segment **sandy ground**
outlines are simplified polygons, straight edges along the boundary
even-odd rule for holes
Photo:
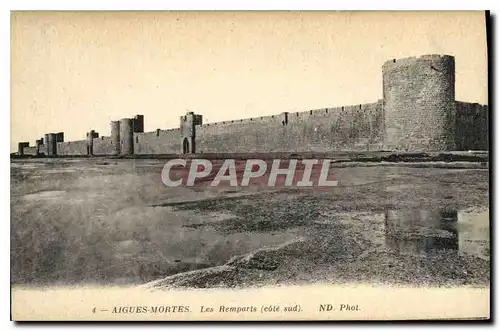
[[[488,169],[475,163],[449,167],[440,163],[434,165],[374,164],[343,164],[333,169],[340,186],[324,189],[270,188],[260,184],[245,188],[223,186],[209,189],[205,186],[169,188],[162,183],[160,173],[166,160],[115,160],[97,159],[53,159],[11,160],[11,276],[13,284],[47,285],[66,284],[136,284],[151,288],[190,287],[232,287],[325,282],[334,283],[378,283],[426,285],[467,285],[487,286],[490,278]]]

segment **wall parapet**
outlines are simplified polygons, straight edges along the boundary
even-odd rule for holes
[[[424,55],[417,57],[414,56],[410,57],[389,60],[384,63],[382,67],[384,71],[384,69],[396,68],[413,64],[417,62],[426,62],[441,61],[445,60],[454,62],[454,57],[449,55],[431,54],[429,55]]]
[[[423,151],[452,150],[456,148],[486,148],[488,144],[488,106],[455,100],[455,58],[449,55],[430,54],[417,57],[408,57],[386,61],[382,66],[382,98],[374,102],[277,113],[270,115],[203,123],[203,116],[190,111],[180,117],[180,127],[144,132],[144,114],[111,122],[111,136],[100,136],[94,131],[88,132],[86,140],[64,142],[64,133],[48,133],[36,141],[35,152],[49,156],[62,155],[98,155],[165,154],[211,152],[303,151],[368,150],[379,148],[390,150]],[[32,151],[28,145],[19,144],[19,152]]]

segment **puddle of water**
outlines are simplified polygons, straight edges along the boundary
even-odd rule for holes
[[[96,167],[70,167],[72,168],[62,169],[48,169],[40,170],[45,174],[55,174],[66,173],[85,172],[101,172],[104,170]]]
[[[474,255],[485,259],[489,259],[490,251],[489,234],[489,209],[484,210],[474,210],[459,212],[457,220],[457,229],[459,233],[459,250],[470,255]]]
[[[489,210],[485,208],[481,209],[473,208],[468,210],[439,209],[425,210],[419,209],[387,210],[381,213],[365,212],[325,213],[313,223],[326,225],[341,224],[349,227],[353,233],[360,235],[373,245],[391,250],[399,254],[438,254],[442,250],[454,251],[484,259],[489,260],[490,251],[489,236]]]
[[[386,189],[387,192],[400,192],[404,190],[408,190],[414,188],[415,185],[411,184],[403,184],[399,185],[387,186]]]
[[[385,214],[385,245],[394,251],[404,254],[429,254],[444,250],[450,250],[488,260],[489,256],[489,211],[475,209],[467,210],[439,209],[429,210],[412,209],[408,210],[387,210]]]
[[[48,174],[52,174],[67,173],[71,173],[76,172],[76,169],[47,169],[42,171],[44,172],[42,173]]]
[[[164,207],[153,207],[135,206],[125,208],[108,215],[103,216],[101,222],[105,228],[101,228],[97,223],[93,225],[88,236],[92,238],[95,233],[101,238],[98,251],[90,246],[96,244],[83,240],[80,256],[82,268],[87,265],[98,265],[94,270],[68,270],[71,279],[77,278],[80,273],[84,273],[85,279],[99,281],[103,279],[125,283],[144,282],[162,278],[178,273],[221,265],[225,263],[235,256],[241,256],[258,249],[267,248],[271,249],[289,241],[295,240],[301,236],[301,229],[291,229],[285,232],[245,233],[221,234],[209,225],[234,216],[226,213],[208,213],[203,215],[187,212],[180,213]],[[186,227],[186,224],[202,224],[198,227]]]
[[[52,190],[54,191],[44,191],[36,193],[25,195],[24,198],[28,200],[50,200],[56,198],[63,197],[66,193],[66,191],[56,190]]]
[[[12,163],[11,161],[11,168],[20,169],[35,169],[39,167],[37,164],[33,164],[19,163]]]

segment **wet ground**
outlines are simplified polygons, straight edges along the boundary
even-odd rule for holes
[[[342,164],[332,169],[339,186],[324,189],[268,187],[259,182],[246,188],[222,186],[210,189],[205,186],[168,188],[161,182],[161,170],[166,160],[56,159],[35,159],[11,161],[11,277],[14,284],[145,284],[149,287],[224,287],[325,282],[340,283],[372,283],[488,286],[490,275],[488,169],[475,163],[367,164]]]

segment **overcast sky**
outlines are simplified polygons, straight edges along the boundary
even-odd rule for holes
[[[110,121],[139,114],[145,114],[145,131],[179,127],[179,117],[188,110],[204,115],[204,122],[210,122],[267,115],[283,112],[374,102],[382,97],[382,64],[389,59],[428,54],[448,54],[456,57],[456,99],[462,101],[487,103],[487,56],[484,12],[428,12],[424,13],[382,12],[291,12],[89,12],[85,13],[19,12],[12,14],[12,66],[11,151],[17,151],[17,141],[29,141],[31,145],[45,133],[64,131],[66,141],[84,139],[87,131],[94,129],[102,135],[110,135]]]

